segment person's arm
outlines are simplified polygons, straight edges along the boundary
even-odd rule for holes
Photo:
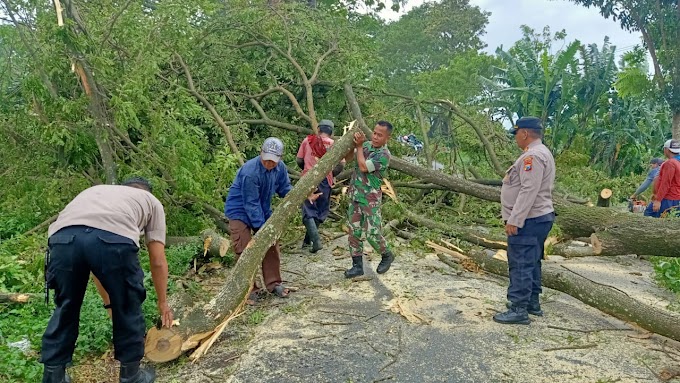
[[[651,184],[652,184],[655,177],[658,173],[653,170],[655,169],[651,169],[648,173],[647,177],[634,193],[632,196],[634,198],[641,194],[646,190],[648,189]]]
[[[256,177],[245,176],[241,183],[241,191],[244,208],[249,219],[253,229],[258,229],[265,223],[264,212],[260,200],[259,184]]]
[[[110,303],[110,298],[107,292],[97,277],[92,274],[93,281],[100,296],[101,296],[104,306],[107,310],[107,311],[109,318],[112,318],[112,309],[109,307]]]
[[[654,202],[659,202],[663,200],[668,193],[671,187],[671,178],[673,174],[673,171],[666,171],[670,164],[664,164],[661,169],[659,174],[659,178],[657,182],[655,191],[654,196]]]
[[[147,244],[149,255],[150,265],[150,269],[154,286],[157,296],[157,303],[163,327],[171,328],[173,321],[173,312],[167,302],[168,268],[167,260],[165,254],[165,246],[162,242],[152,241]]]
[[[310,150],[308,140],[306,137],[303,141],[302,141],[296,156],[296,162],[300,169],[304,170],[304,168],[305,164],[304,159],[308,150]]]
[[[541,183],[545,169],[544,163],[539,159],[534,156],[526,156],[519,172],[520,182],[521,186],[510,216],[507,221],[507,225],[513,226],[517,228],[522,228],[530,211],[533,206],[538,193],[541,187]],[[527,164],[528,159],[531,159],[531,162]],[[516,228],[513,233],[516,235]]]
[[[278,171],[278,175],[276,185],[276,192],[279,197],[283,198],[289,193],[292,188],[292,186],[285,164],[282,162],[280,162]]]
[[[363,149],[363,145],[366,139],[366,137],[363,132],[358,132],[354,134],[354,141],[356,149],[356,159],[358,167],[361,172],[366,173],[372,171],[367,166],[366,159],[364,155]]]

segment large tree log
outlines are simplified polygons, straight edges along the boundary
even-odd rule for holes
[[[223,324],[239,312],[252,285],[253,280],[266,252],[280,237],[288,226],[293,216],[299,214],[300,208],[304,201],[336,164],[354,147],[353,134],[359,131],[358,124],[352,124],[351,129],[341,138],[332,147],[311,170],[306,173],[277,207],[265,224],[255,235],[244,251],[219,292],[206,304],[195,306],[185,306],[188,302],[173,302],[172,306],[180,324],[170,329],[157,330],[153,328],[148,332],[145,353],[150,360],[162,362],[177,358],[182,352],[196,346],[201,339],[208,338],[216,330],[224,328]]]
[[[595,282],[558,265],[543,262],[542,271],[542,281],[544,286],[563,292],[599,310],[622,320],[632,322],[645,329],[675,340],[680,340],[680,317],[669,314],[632,298],[620,290]],[[508,264],[492,257],[484,251],[474,251],[467,254],[483,270],[499,275],[508,277]]]

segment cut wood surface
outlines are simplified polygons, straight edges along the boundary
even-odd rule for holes
[[[610,202],[612,195],[613,194],[611,189],[605,188],[606,189],[602,189],[598,196],[597,204],[595,204],[599,207],[608,207],[610,206]]]
[[[160,362],[178,358],[189,343],[197,343],[191,336],[222,330],[222,325],[237,315],[250,290],[254,278],[268,249],[279,239],[294,216],[299,213],[302,203],[338,162],[354,147],[353,134],[359,131],[359,125],[352,123],[347,133],[339,139],[311,170],[306,173],[276,208],[271,216],[249,243],[229,275],[222,288],[207,304],[192,305],[190,298],[173,298],[172,307],[180,324],[169,331],[160,333],[145,345],[145,354],[152,362],[161,348],[171,349],[170,355],[166,351],[158,361]],[[176,335],[181,339],[181,346],[169,348],[167,346]],[[205,340],[210,340],[209,335]]]

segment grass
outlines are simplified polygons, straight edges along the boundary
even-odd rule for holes
[[[0,305],[0,374],[0,382],[38,382],[42,374],[42,366],[38,361],[42,335],[46,327],[54,308],[53,300],[47,306],[41,298],[25,304]],[[40,293],[44,285],[42,273],[43,267],[44,236],[36,235],[28,237],[17,237],[0,242],[0,291]],[[95,289],[94,284],[90,283],[86,292],[80,316],[79,334],[74,355],[74,364],[94,355],[99,356],[111,349],[112,325],[106,311],[102,306],[102,301]],[[192,246],[171,247],[166,250],[171,280],[183,275],[188,268],[191,260],[199,250]],[[152,326],[157,316],[157,301],[149,269],[148,253],[143,249],[140,253],[140,261],[145,273],[144,283],[147,290],[147,298],[143,305],[147,328]],[[25,352],[7,345],[25,339],[30,342],[30,349]],[[171,294],[175,285],[172,281],[169,285]]]

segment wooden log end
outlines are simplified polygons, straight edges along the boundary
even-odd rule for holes
[[[602,252],[602,242],[600,241],[595,233],[592,233],[590,237],[590,241],[592,246],[594,255],[600,255]]]
[[[600,193],[600,197],[604,199],[609,199],[612,195],[613,193],[611,189],[605,188],[603,189],[602,189]]]
[[[168,362],[177,358],[181,355],[183,342],[181,336],[171,329],[166,328],[158,329],[155,326],[148,331],[145,341],[145,354],[146,358],[153,362],[160,363]]]

